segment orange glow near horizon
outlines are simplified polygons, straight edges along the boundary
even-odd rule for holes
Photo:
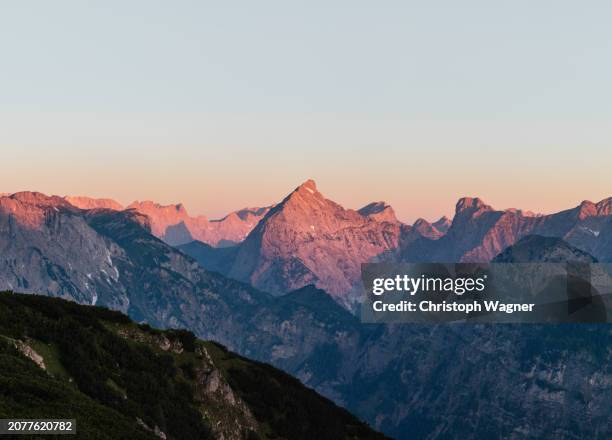
[[[115,185],[109,185],[106,189],[96,185],[91,180],[86,182],[49,185],[31,186],[15,187],[14,183],[7,185],[3,182],[0,192],[37,191],[50,195],[76,195],[97,198],[107,198],[115,200],[125,206],[136,200],[142,201],[149,200],[165,205],[183,203],[191,216],[204,215],[210,219],[221,218],[230,212],[247,207],[258,207],[271,205],[279,202],[303,181],[281,184],[276,187],[268,181],[261,186],[252,185],[246,192],[237,187],[228,187],[222,190],[214,186],[199,186],[200,190],[175,188],[176,194],[172,194],[170,189],[149,191],[141,186],[133,188],[119,188]],[[316,180],[318,189],[328,198],[350,209],[358,209],[373,201],[384,201],[392,206],[401,221],[410,224],[421,217],[433,222],[444,215],[453,218],[455,201],[464,196],[479,197],[486,203],[497,209],[517,208],[538,213],[547,214],[575,207],[582,201],[586,199],[596,202],[608,196],[603,195],[593,198],[577,196],[568,201],[567,194],[560,193],[554,198],[548,197],[542,202],[531,197],[523,197],[523,203],[519,200],[521,197],[512,193],[503,193],[494,198],[489,187],[478,193],[455,194],[430,188],[426,194],[402,194],[402,191],[389,191],[387,196],[382,196],[378,188],[355,187],[352,193],[343,185],[333,185],[325,179]],[[427,200],[427,193],[433,198]]]
[[[573,207],[586,199],[596,202],[611,195],[612,181],[609,171],[612,160],[612,148],[606,148],[608,124],[597,122],[565,124],[559,121],[502,123],[494,121],[419,121],[403,118],[321,115],[116,114],[10,115],[0,118],[0,151],[4,167],[0,179],[0,192],[35,190],[48,194],[112,198],[125,205],[135,200],[153,200],[162,204],[183,203],[191,214],[217,218],[237,209],[277,203],[303,181],[312,178],[325,196],[348,208],[357,209],[373,201],[382,200],[393,206],[400,220],[410,223],[420,217],[430,220],[453,215],[455,202],[462,196],[476,196],[498,209],[517,208],[540,213],[550,213]]]

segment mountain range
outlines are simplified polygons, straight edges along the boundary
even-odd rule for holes
[[[358,211],[345,209],[321,195],[313,182],[307,181],[268,211],[240,245],[222,249],[196,241],[176,249],[153,234],[151,218],[135,209],[117,210],[110,208],[80,209],[62,197],[49,197],[39,193],[19,193],[0,198],[0,289],[60,297],[86,304],[97,304],[127,313],[133,320],[161,328],[187,328],[202,338],[217,341],[244,356],[274,364],[394,438],[481,437],[526,438],[556,437],[603,438],[610,434],[611,362],[612,333],[607,325],[542,326],[472,325],[364,325],[345,308],[353,306],[355,266],[365,261],[410,261],[430,255],[438,261],[468,261],[474,254],[488,261],[500,254],[513,261],[538,261],[549,256],[568,261],[589,252],[601,261],[609,261],[610,198],[596,204],[585,201],[580,207],[548,216],[534,216],[514,210],[496,211],[477,199],[460,199],[452,224],[443,218],[437,225],[418,220],[414,225],[402,225],[383,202]],[[337,287],[330,293],[311,285]],[[204,269],[213,261],[219,273]],[[252,285],[277,287],[272,292]]]
[[[515,243],[522,237],[533,234],[561,238],[576,247],[595,256],[601,262],[612,262],[612,248],[609,243],[612,232],[612,198],[607,198],[597,203],[584,201],[577,207],[548,215],[535,215],[517,210],[496,210],[477,198],[462,198],[457,203],[453,220],[446,234],[438,240],[424,237],[411,243],[401,250],[401,259],[405,261],[418,262],[434,261],[439,262],[488,262],[507,247]]]
[[[292,192],[265,215],[244,241],[231,251],[219,251],[194,243],[180,248],[197,259],[203,267],[218,271],[228,276],[251,284],[263,290],[277,294],[282,294],[312,283],[329,293],[338,303],[351,310],[357,307],[361,296],[360,275],[361,264],[365,262],[387,261],[404,262],[487,262],[526,235],[540,235],[561,238],[576,247],[595,256],[601,262],[612,262],[612,197],[596,203],[585,201],[575,208],[549,215],[539,215],[515,209],[496,210],[477,198],[462,198],[457,203],[453,220],[444,217],[432,223],[420,218],[412,225],[403,224],[397,220],[391,207],[382,202],[375,202],[357,211],[346,209],[321,195],[313,181],[307,181]]]
[[[151,202],[134,202],[126,208],[148,216],[152,234],[196,258],[203,267],[249,284],[278,296],[312,283],[332,295],[337,302],[350,310],[355,310],[361,300],[360,271],[361,263],[381,261],[424,262],[487,262],[524,236],[533,234],[560,238],[604,262],[612,261],[612,197],[596,203],[585,201],[578,206],[555,214],[543,215],[517,209],[496,210],[478,198],[464,197],[457,202],[453,220],[444,217],[432,223],[420,218],[410,226],[398,221],[392,207],[383,202],[373,202],[358,210],[347,209],[321,195],[314,181],[308,180],[294,190],[283,200],[272,207],[247,209],[234,212],[218,221],[210,221],[204,217],[190,217],[182,204],[164,206]],[[100,208],[119,210],[124,208],[112,200],[81,197],[66,197],[67,201],[83,209]]]
[[[228,276],[248,283],[261,289],[278,295],[311,284],[326,291],[339,303],[349,309],[354,309],[359,302],[361,293],[360,280],[361,263],[396,258],[399,251],[410,242],[425,237],[436,239],[443,235],[447,227],[447,219],[441,218],[435,226],[420,218],[412,227],[398,221],[392,208],[383,202],[374,202],[358,210],[347,209],[321,195],[314,181],[308,180],[298,187],[266,214],[248,236],[231,253],[215,251],[193,243],[181,249],[198,259],[204,267],[213,268]]]
[[[245,208],[231,213],[219,220],[210,220],[204,216],[191,217],[182,204],[170,205],[161,205],[152,201],[135,201],[126,207],[111,199],[99,199],[82,196],[66,196],[65,199],[74,206],[83,209],[108,209],[117,211],[128,210],[133,210],[149,217],[151,233],[172,245],[185,244],[197,240],[218,247],[230,246],[242,241],[268,211],[270,207],[258,208]]]

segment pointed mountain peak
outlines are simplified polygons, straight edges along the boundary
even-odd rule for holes
[[[249,237],[253,240],[265,233],[278,234],[284,230],[288,235],[277,238],[285,244],[291,245],[295,233],[310,237],[332,234],[343,229],[367,224],[372,221],[354,210],[344,208],[336,202],[328,199],[316,189],[316,185],[313,180],[308,180],[296,188],[281,201],[266,212],[265,216],[259,221]]]
[[[318,192],[316,184],[314,180],[310,179],[309,179],[303,183],[299,186],[297,187],[295,191],[299,192],[303,192],[305,191],[310,193],[313,194]]]
[[[316,183],[311,178],[297,187],[280,203],[275,207],[275,211],[282,210],[289,206],[299,206],[306,207],[312,205],[319,205],[325,202],[325,197],[317,190]]]
[[[467,211],[474,212],[484,210],[488,211],[492,211],[493,209],[492,207],[486,204],[479,198],[463,197],[457,202],[456,207],[456,214],[463,213],[461,212]]]
[[[326,198],[317,190],[316,183],[311,178],[294,189],[281,203],[276,206],[276,210],[282,210],[290,206],[299,206],[305,209],[309,207],[321,206],[326,205]]]

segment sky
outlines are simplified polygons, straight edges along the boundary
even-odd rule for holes
[[[478,196],[497,208],[516,207],[544,213],[573,207],[586,198],[595,201],[611,196],[612,142],[612,4],[605,1],[337,1],[111,1],[0,1],[0,192],[36,190],[50,194],[79,194],[114,198],[124,203],[148,198],[163,203],[183,202],[191,212],[215,218],[238,208],[276,203],[302,181],[312,177],[326,196],[352,209],[376,200],[386,200],[404,221],[450,215],[459,196]]]

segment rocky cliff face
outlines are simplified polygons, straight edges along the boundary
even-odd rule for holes
[[[148,217],[133,210],[120,211],[104,210],[83,210],[76,208],[61,198],[49,197],[36,193],[20,193],[0,199],[0,289],[42,294],[74,300],[81,303],[102,305],[125,312],[159,325],[172,326],[193,318],[200,307],[193,304],[193,313],[189,319],[178,307],[177,298],[196,300],[209,298],[205,293],[215,277],[205,272],[192,260],[152,235]],[[252,294],[261,299],[267,296],[235,283],[234,293],[242,291],[243,298],[228,296],[229,302],[238,302]],[[215,300],[207,308],[230,307],[225,301]],[[195,291],[200,291],[200,296],[194,296]]]
[[[610,433],[608,408],[612,401],[609,384],[612,377],[609,369],[610,351],[606,348],[612,341],[612,335],[607,326],[589,325],[533,326],[507,325],[471,326],[467,325],[417,326],[400,325],[383,327],[378,343],[366,343],[362,349],[363,356],[354,358],[353,371],[358,371],[360,384],[352,398],[358,402],[352,411],[363,410],[367,418],[392,427],[387,433],[398,438],[507,438],[528,439],[551,438],[592,438]],[[369,407],[368,395],[383,398],[388,410],[377,414]]]
[[[270,292],[281,294],[311,284],[318,286],[332,295],[341,303],[348,307],[355,303],[361,264],[374,259],[398,247],[404,226],[397,222],[389,207],[379,204],[370,205],[359,212],[345,209],[334,202],[325,198],[318,190],[314,181],[309,180],[297,188],[265,216],[241,245],[231,268],[227,273],[231,277],[248,282],[257,287]]]
[[[35,292],[72,299],[82,303],[94,304],[101,299],[111,307],[126,310],[128,303],[125,288],[119,280],[120,275],[114,260],[122,256],[123,252],[115,243],[99,235],[91,228],[81,210],[75,208],[62,198],[45,196],[39,193],[18,193],[11,196],[0,198],[0,289],[12,289],[27,292]]]

